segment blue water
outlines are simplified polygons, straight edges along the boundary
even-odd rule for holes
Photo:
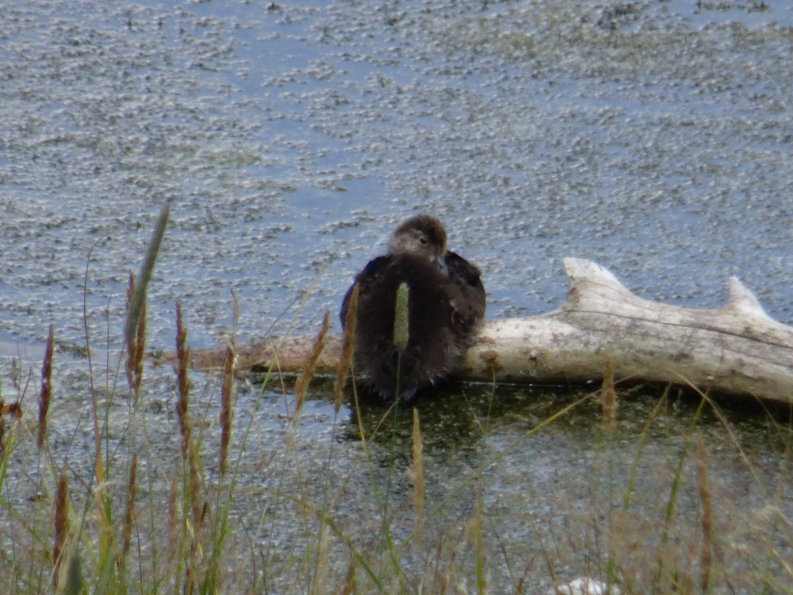
[[[567,290],[560,259],[580,255],[604,264],[642,297],[707,308],[722,302],[726,277],[736,275],[755,291],[770,314],[786,322],[793,320],[791,272],[791,84],[789,6],[770,2],[764,11],[740,3],[700,8],[685,2],[635,4],[616,11],[597,3],[468,3],[418,2],[374,7],[352,3],[285,3],[270,11],[267,3],[124,3],[54,2],[7,6],[1,15],[0,196],[4,213],[0,243],[0,331],[23,342],[42,340],[51,321],[64,339],[83,343],[83,281],[88,267],[87,318],[96,340],[118,345],[128,270],[137,271],[157,213],[165,200],[173,200],[172,220],[151,288],[149,336],[153,348],[173,345],[173,302],[182,300],[193,346],[212,346],[231,330],[230,292],[233,287],[242,299],[241,338],[258,338],[286,308],[274,332],[312,332],[325,309],[335,310],[354,273],[383,248],[383,239],[400,218],[419,210],[437,213],[449,227],[450,246],[481,266],[488,290],[490,317],[537,314],[557,306]]]

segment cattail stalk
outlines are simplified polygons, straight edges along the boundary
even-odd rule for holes
[[[198,465],[196,447],[192,439],[192,426],[189,414],[189,397],[190,385],[188,373],[189,367],[190,351],[186,341],[187,331],[183,324],[181,304],[176,302],[176,312],[177,334],[176,340],[177,360],[177,389],[178,393],[176,406],[180,432],[182,437],[182,458],[188,463],[190,500],[194,534],[193,539],[197,541],[203,516],[201,508],[198,475]]]
[[[395,305],[395,310],[393,334],[393,344],[397,351],[401,352],[406,349],[409,339],[409,288],[406,282],[401,282],[397,290]]]
[[[50,324],[48,337],[42,367],[42,379],[39,403],[39,410],[37,448],[42,449],[47,429],[47,416],[51,399],[51,381],[52,365],[54,342],[54,329],[53,324]]]
[[[342,404],[343,388],[348,374],[352,367],[354,348],[354,339],[356,331],[358,303],[359,286],[356,282],[352,289],[345,314],[344,327],[344,332],[342,342],[342,351],[334,385],[334,405],[337,413],[340,409]]]
[[[395,304],[394,323],[392,335],[392,343],[397,352],[396,365],[396,379],[395,394],[396,400],[395,405],[398,404],[401,390],[400,386],[401,376],[402,355],[408,344],[409,338],[409,288],[407,283],[403,282],[398,286],[395,298]]]
[[[126,373],[128,382],[135,394],[136,400],[142,382],[143,368],[143,357],[145,345],[146,317],[146,303],[145,298],[140,305],[135,332],[126,336],[127,346],[127,352]],[[135,288],[135,279],[134,274],[130,270],[127,294],[129,308]]]
[[[232,406],[233,375],[235,355],[233,347],[229,346],[227,350],[224,364],[223,377],[221,389],[221,403],[220,420],[221,432],[220,455],[220,474],[225,476],[228,450],[231,436]]]

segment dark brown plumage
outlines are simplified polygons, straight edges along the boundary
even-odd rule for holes
[[[354,362],[357,375],[388,401],[396,398],[398,352],[393,343],[394,315],[397,289],[403,281],[409,288],[408,317],[409,338],[399,365],[399,397],[405,401],[410,400],[418,390],[432,384],[453,372],[465,351],[472,343],[485,312],[485,293],[478,268],[454,252],[446,251],[446,232],[438,219],[427,215],[418,215],[404,220],[390,237],[387,254],[370,261],[354,280],[359,286],[358,308],[354,344]],[[352,286],[342,302],[341,317],[343,325]]]

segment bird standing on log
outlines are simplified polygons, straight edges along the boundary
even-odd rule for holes
[[[357,284],[359,289],[355,333],[353,344],[355,373],[387,401],[410,401],[419,390],[435,383],[452,373],[459,364],[465,351],[473,342],[484,316],[486,299],[478,268],[454,252],[446,250],[446,231],[439,220],[429,215],[416,215],[405,220],[398,226],[389,239],[387,254],[371,260],[358,275],[343,299],[340,316],[343,326],[353,287]],[[397,294],[400,286],[407,286],[407,333],[406,342],[394,335]]]

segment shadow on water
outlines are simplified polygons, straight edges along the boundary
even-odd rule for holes
[[[479,465],[487,465],[487,453],[492,438],[508,437],[513,445],[545,441],[549,435],[562,439],[560,454],[572,444],[575,450],[590,450],[603,442],[636,441],[642,433],[668,445],[669,451],[659,451],[660,457],[674,456],[682,440],[688,440],[696,431],[708,436],[714,448],[741,448],[771,456],[788,448],[793,420],[793,407],[726,395],[705,396],[704,405],[702,394],[684,387],[647,384],[618,384],[618,410],[616,422],[610,424],[605,421],[598,386],[533,386],[505,384],[449,382],[422,392],[411,403],[394,405],[383,402],[378,396],[359,386],[356,407],[354,394],[348,384],[339,439],[350,443],[361,442],[362,432],[369,447],[375,447],[376,459],[382,465],[396,464],[402,467],[410,462],[414,408],[418,414],[424,454],[430,457],[462,456]],[[314,401],[332,403],[332,382],[326,379],[315,379]]]

